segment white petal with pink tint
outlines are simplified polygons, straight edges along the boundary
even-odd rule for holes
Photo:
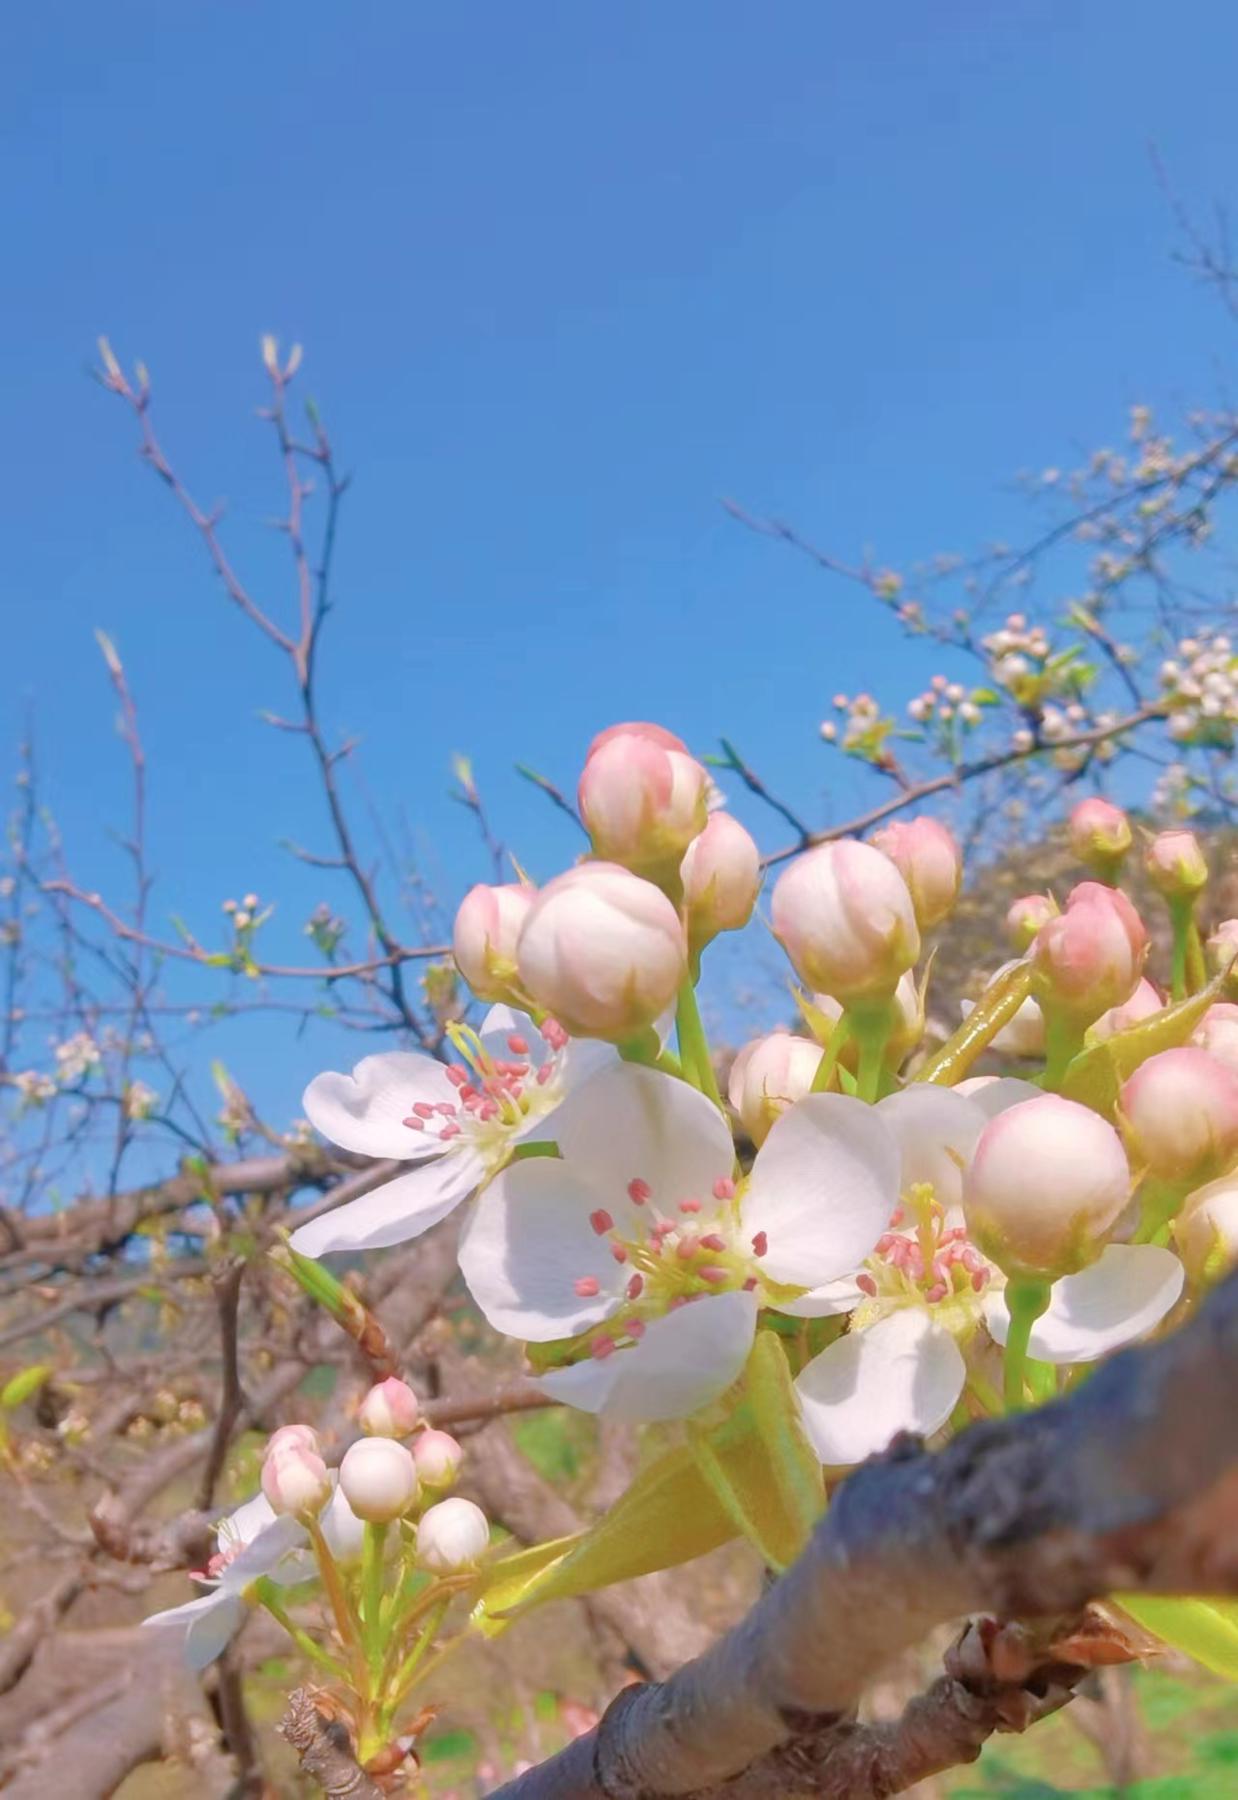
[[[312,1125],[331,1142],[353,1153],[381,1158],[420,1159],[441,1148],[433,1138],[403,1124],[418,1101],[432,1106],[457,1099],[443,1064],[428,1056],[414,1053],[388,1052],[364,1058],[349,1075],[330,1070],[317,1076],[304,1091],[303,1108]]]
[[[483,1189],[466,1227],[459,1253],[461,1271],[478,1306],[495,1329],[526,1341],[543,1342],[571,1337],[611,1312],[631,1274],[614,1261],[608,1240],[590,1222],[606,1200],[581,1180],[574,1164],[538,1157],[514,1162]],[[620,1227],[628,1225],[634,1210],[626,1200],[615,1203],[610,1215]],[[597,1291],[581,1295],[576,1284],[583,1283]]]
[[[469,1149],[456,1149],[423,1166],[412,1168],[365,1195],[324,1214],[294,1231],[290,1240],[293,1250],[310,1257],[388,1247],[422,1235],[468,1197],[485,1176],[484,1164]]]
[[[751,1294],[737,1291],[693,1301],[650,1323],[640,1342],[634,1348],[619,1350],[604,1359],[594,1358],[542,1376],[540,1384],[547,1393],[578,1408],[617,1420],[650,1421],[678,1418],[693,1413],[725,1391],[743,1370],[754,1339],[758,1303]]]
[[[1093,1265],[1054,1284],[1049,1308],[1033,1326],[1030,1341],[1030,1355],[1043,1362],[1067,1365],[1095,1360],[1148,1334],[1166,1315],[1180,1298],[1185,1278],[1181,1261],[1170,1251],[1157,1245],[1110,1245]],[[985,1320],[992,1337],[1004,1346],[1010,1321],[1004,1294],[994,1292],[985,1299]]]
[[[923,1083],[911,1085],[881,1101],[874,1110],[897,1138],[901,1154],[900,1190],[905,1193],[913,1184],[930,1183],[937,1200],[947,1210],[962,1203],[962,1168],[968,1161],[986,1121],[984,1112],[975,1102],[946,1087]]]
[[[861,1331],[846,1335],[809,1362],[795,1382],[807,1433],[825,1466],[849,1466],[885,1449],[900,1430],[929,1435],[946,1423],[962,1392],[967,1371],[954,1337],[920,1308],[911,1308],[893,1313]]]
[[[557,1109],[549,1131],[574,1170],[596,1189],[611,1212],[624,1203],[629,1183],[638,1178],[653,1185],[652,1203],[672,1208],[687,1197],[699,1199],[706,1218],[718,1205],[712,1194],[715,1181],[732,1176],[735,1152],[728,1127],[717,1108],[696,1089],[663,1073],[631,1064],[618,1063],[587,1081]]]
[[[854,1277],[843,1277],[811,1289],[795,1300],[781,1302],[778,1310],[792,1316],[806,1318],[834,1316],[853,1311],[866,1297]]]
[[[847,1096],[811,1093],[778,1118],[755,1160],[741,1207],[745,1236],[764,1233],[769,1243],[760,1272],[774,1281],[814,1288],[857,1270],[888,1225],[899,1195],[900,1154],[894,1136],[872,1107]]]

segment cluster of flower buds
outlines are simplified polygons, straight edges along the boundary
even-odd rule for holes
[[[1179,642],[1177,657],[1163,662],[1159,677],[1170,712],[1168,731],[1177,742],[1224,747],[1232,746],[1238,718],[1238,658],[1229,635],[1205,632]]]
[[[828,743],[838,743],[844,752],[870,762],[879,767],[889,766],[891,760],[888,741],[894,729],[894,720],[884,713],[873,695],[862,693],[852,697],[839,693],[832,698],[835,709],[845,715],[840,736],[838,724],[831,720],[822,721],[819,729],[821,738]]]
[[[680,739],[660,726],[637,722],[609,727],[592,741],[578,787],[578,807],[597,856],[660,882],[674,873],[690,843],[703,831],[707,820],[708,776]]]
[[[53,1052],[56,1065],[57,1078],[62,1085],[74,1085],[88,1076],[100,1067],[102,1060],[102,1053],[99,1045],[89,1033],[79,1032],[54,1046]]]
[[[1079,802],[1071,812],[1068,828],[1070,847],[1077,859],[1104,880],[1113,881],[1133,843],[1133,835],[1130,821],[1124,809],[1097,795]]]
[[[907,704],[907,714],[916,724],[949,723],[956,719],[965,727],[975,727],[982,719],[982,705],[975,695],[958,682],[951,682],[943,675],[938,674],[932,678],[928,687]]]
[[[1097,882],[1084,882],[1071,891],[1064,912],[1043,925],[1032,944],[1033,992],[1045,1013],[1065,1016],[1081,1027],[1090,1024],[1112,1008],[1128,1002],[1140,978],[1149,945],[1148,932],[1135,908],[1123,893]]]
[[[288,1515],[303,1520],[316,1517],[331,1497],[332,1488],[327,1466],[321,1455],[317,1434],[309,1426],[298,1424],[279,1428],[269,1439],[265,1449],[261,1475],[261,1489],[276,1516]]]
[[[963,871],[962,856],[957,840],[945,825],[931,816],[923,816],[907,821],[894,821],[874,833],[871,843],[891,860],[902,875],[910,892],[918,926],[923,931],[932,930],[941,924],[954,909],[961,888]]]
[[[778,878],[770,903],[773,929],[801,980],[813,991],[828,994],[847,1005],[891,998],[902,975],[912,967],[920,954],[920,933],[911,891],[896,865],[876,847],[850,838],[818,846],[802,855]]]

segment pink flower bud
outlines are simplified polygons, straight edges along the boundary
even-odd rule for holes
[[[1230,919],[1217,924],[1208,939],[1207,948],[1209,963],[1215,973],[1227,971],[1238,957],[1238,919]]]
[[[521,984],[537,1005],[548,1010],[570,1034],[624,1043],[651,1025],[673,1001],[687,974],[687,944],[676,909],[657,887],[613,863],[585,863],[555,878],[541,890],[519,939],[518,960]]]
[[[326,1466],[321,1457],[301,1444],[286,1442],[284,1446],[265,1456],[261,1474],[261,1489],[276,1515],[316,1516],[331,1497],[331,1482]]]
[[[809,1039],[780,1031],[752,1040],[737,1055],[730,1069],[727,1097],[755,1144],[762,1144],[779,1115],[809,1092],[823,1054],[822,1047]]]
[[[982,1252],[1014,1279],[1055,1280],[1095,1262],[1130,1199],[1130,1174],[1119,1136],[1095,1111],[1057,1096],[1046,1095],[1019,1103],[999,1114],[984,1129],[964,1178],[963,1203],[969,1232]]]
[[[339,1469],[339,1484],[355,1516],[372,1523],[386,1523],[404,1514],[418,1495],[418,1477],[413,1457],[406,1447],[389,1437],[370,1437],[357,1440],[344,1455]]]
[[[955,907],[962,881],[962,854],[956,839],[947,827],[935,818],[924,816],[907,821],[895,821],[874,833],[871,843],[892,861],[903,877],[911,894],[917,922],[921,930],[931,929],[941,923]]]
[[[371,1437],[402,1438],[411,1434],[419,1419],[419,1406],[416,1394],[407,1384],[395,1377],[389,1377],[369,1390],[362,1401],[358,1417],[362,1431]]]
[[[1006,913],[1005,922],[1008,939],[1016,950],[1023,952],[1029,948],[1043,926],[1060,913],[1056,903],[1048,894],[1035,894],[1020,897],[1013,902]]]
[[[1125,1003],[1104,1013],[1090,1028],[1092,1041],[1103,1041],[1117,1032],[1126,1030],[1163,1009],[1166,1003],[1152,983],[1145,978],[1141,978],[1133,994]]]
[[[1186,1046],[1162,1052],[1143,1063],[1125,1083],[1119,1099],[1124,1131],[1133,1161],[1167,1183],[1196,1185],[1212,1180],[1230,1168],[1238,1157],[1238,1073],[1201,1048]]]
[[[1238,1072],[1238,1005],[1223,1002],[1211,1005],[1193,1036],[1192,1043],[1232,1069]]]
[[[1145,854],[1145,866],[1150,882],[1167,899],[1192,899],[1202,891],[1208,880],[1207,864],[1197,838],[1188,829],[1161,832],[1152,841]]]
[[[742,929],[752,915],[761,881],[759,849],[750,834],[727,811],[717,811],[710,816],[704,829],[688,847],[681,865],[684,913],[691,949],[699,951],[721,931]]]
[[[1111,873],[1132,846],[1132,830],[1127,814],[1119,807],[1099,796],[1081,800],[1071,812],[1068,829],[1071,850],[1078,860],[1097,871]]]
[[[1174,1237],[1192,1279],[1211,1283],[1228,1271],[1238,1260],[1238,1178],[1232,1173],[1197,1190],[1189,1196],[1182,1214],[1174,1221]]]
[[[422,1488],[441,1492],[453,1485],[463,1459],[463,1449],[456,1439],[446,1432],[432,1429],[421,1432],[413,1441],[412,1450]]]
[[[517,972],[516,945],[536,895],[536,889],[524,884],[489,886],[480,883],[469,890],[457,911],[453,934],[453,953],[458,970],[478,999],[499,1004],[521,998],[514,985]]]
[[[464,1498],[452,1497],[429,1507],[418,1523],[416,1538],[416,1559],[420,1566],[437,1574],[450,1574],[474,1567],[489,1545],[489,1526],[486,1516],[478,1506]]]
[[[263,1451],[264,1459],[293,1446],[318,1454],[320,1453],[320,1444],[317,1432],[307,1424],[295,1423],[280,1427],[270,1436]]]
[[[1137,913],[1124,894],[1098,883],[1082,883],[1068,897],[1066,912],[1042,927],[1032,947],[1033,992],[1041,1003],[1085,1026],[1111,1008],[1125,1003],[1135,991],[1147,950],[1147,933]]]
[[[818,846],[793,862],[776,883],[771,902],[772,928],[802,980],[813,990],[831,994],[847,1005],[892,996],[900,976],[913,965],[919,953],[920,941],[912,899],[904,879],[888,858],[871,846],[851,838]]]
[[[681,741],[659,727],[638,724],[613,727],[593,740],[577,790],[580,812],[598,856],[652,876],[675,869],[691,841],[704,829],[707,819],[707,774]]]

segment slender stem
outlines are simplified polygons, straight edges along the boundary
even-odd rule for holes
[[[829,1091],[840,1054],[851,1032],[849,1019],[844,1013],[836,1022],[824,1049],[824,1053],[816,1071],[810,1091],[815,1093]]]
[[[1171,1222],[1182,1206],[1186,1196],[1183,1185],[1147,1178],[1140,1194],[1140,1214],[1139,1223],[1131,1239],[1133,1244],[1166,1243]]]
[[[1191,921],[1190,908],[1178,903],[1170,903],[1172,930],[1171,997],[1175,1003],[1186,999],[1188,990],[1187,973],[1188,943]]]
[[[344,1666],[320,1646],[310,1634],[293,1622],[278,1598],[274,1583],[264,1576],[255,1585],[255,1591],[260,1602],[304,1654],[314,1662],[327,1669],[337,1679],[348,1682],[348,1673]]]
[[[694,988],[689,979],[680,988],[676,1011],[676,1026],[684,1078],[706,1095],[722,1111],[723,1105]]]
[[[340,1639],[353,1662],[354,1678],[359,1693],[364,1691],[367,1673],[356,1616],[345,1589],[339,1568],[324,1536],[318,1519],[307,1520],[307,1527]]]
[[[453,1595],[448,1593],[436,1601],[429,1611],[415,1643],[394,1677],[389,1689],[389,1698],[383,1712],[393,1711],[402,1701],[411,1687],[441,1625]]]
[[[894,1008],[890,1002],[877,1007],[849,1011],[844,1015],[849,1023],[850,1033],[858,1045],[857,1096],[868,1103],[873,1103],[879,1098],[885,1066],[885,1055],[894,1022]]]
[[[1004,1398],[1007,1412],[1017,1412],[1025,1407],[1025,1377],[1031,1331],[1036,1320],[1048,1307],[1051,1293],[1050,1284],[1034,1282],[1019,1283],[1012,1282],[1005,1292],[1010,1321],[1004,1357]]]
[[[1045,1019],[1046,1041],[1046,1065],[1043,1078],[1043,1085],[1047,1091],[1054,1092],[1060,1089],[1070,1063],[1083,1047],[1083,1032],[1076,1022],[1050,1006],[1042,1007]]]
[[[362,1572],[362,1615],[367,1661],[373,1678],[381,1666],[382,1652],[381,1616],[383,1593],[383,1553],[387,1527],[385,1523],[367,1523],[364,1530]]]

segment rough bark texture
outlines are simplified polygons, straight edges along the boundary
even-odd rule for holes
[[[625,1692],[591,1733],[500,1790],[506,1800],[648,1800],[657,1796],[726,1794],[727,1800],[789,1790],[785,1778],[770,1786],[763,1774],[797,1747],[800,1755],[847,1720],[866,1686],[891,1658],[945,1621],[984,1611],[1003,1619],[1069,1617],[1099,1595],[1124,1590],[1238,1593],[1238,1288],[1233,1276],[1186,1327],[1163,1342],[1119,1355],[1071,1397],[1026,1416],[975,1426],[935,1457],[908,1440],[858,1470],[844,1485],[801,1558],[733,1631],[666,1681]],[[896,1728],[905,1736],[935,1726],[944,1740],[961,1728],[959,1707],[941,1693],[928,1696]],[[831,1794],[828,1754],[802,1793]],[[909,1780],[931,1772],[921,1754]],[[899,1791],[888,1783],[858,1793]]]
[[[347,1730],[340,1722],[331,1720],[319,1711],[309,1690],[299,1687],[290,1697],[288,1709],[280,1727],[281,1733],[297,1753],[303,1771],[315,1781],[329,1800],[383,1800],[382,1791],[358,1765],[353,1755]]]

